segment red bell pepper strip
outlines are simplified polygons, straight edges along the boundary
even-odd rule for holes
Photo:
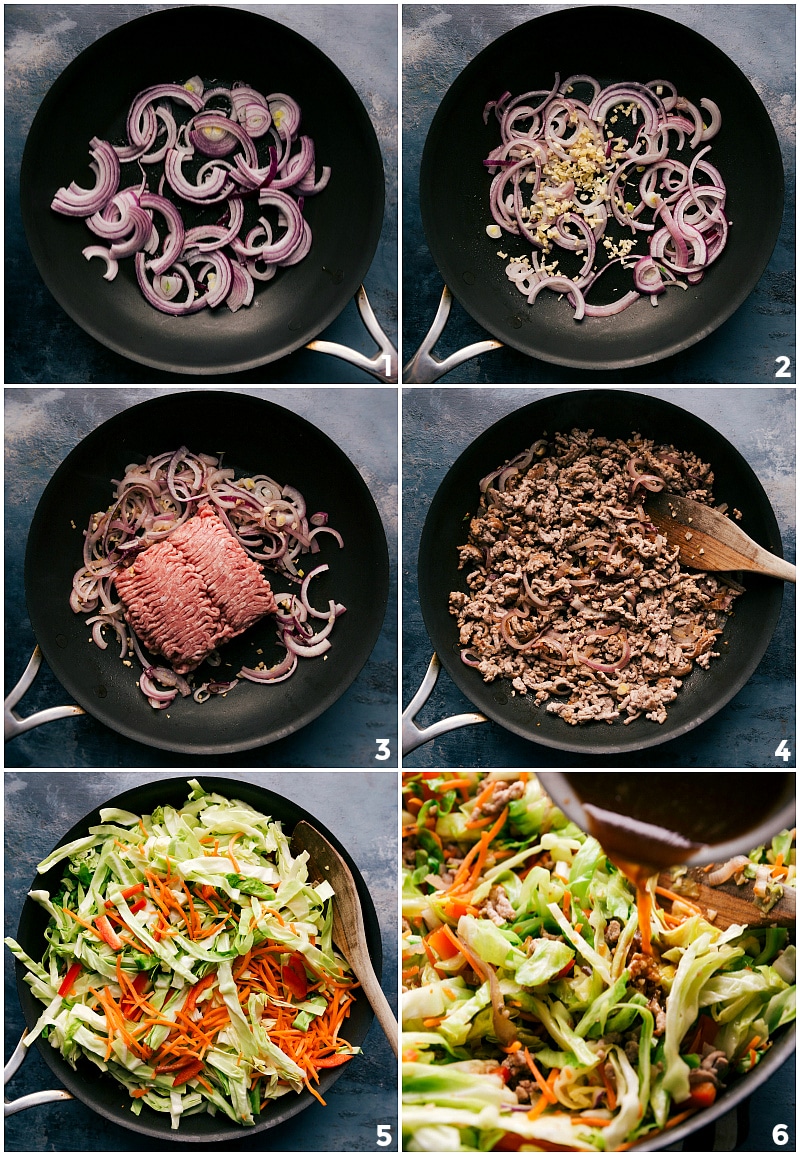
[[[130,908],[130,913],[135,914],[144,909],[147,905],[147,901],[145,898],[141,898],[134,904]]]
[[[195,1008],[197,998],[202,991],[213,984],[216,977],[216,972],[210,972],[193,986],[190,990],[183,1008],[183,1012],[187,1014]]]
[[[177,1074],[173,1081],[173,1087],[177,1087],[187,1082],[200,1073],[203,1069],[203,1062],[198,1060],[192,1062],[184,1069]]]
[[[100,936],[113,950],[118,951],[123,947],[123,943],[112,927],[106,915],[101,915],[95,918],[95,926]]]
[[[82,969],[81,963],[76,961],[68,969],[58,990],[58,995],[64,997],[70,993],[77,977],[80,973]]]
[[[298,952],[294,952],[282,967],[281,972],[282,979],[284,984],[296,999],[305,999],[308,989],[308,982],[302,954]]]
[[[329,1068],[339,1066],[353,1058],[354,1053],[335,1053],[335,1054],[314,1061],[314,1068]]]

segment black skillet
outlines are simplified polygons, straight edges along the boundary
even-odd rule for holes
[[[205,1114],[185,1117],[177,1131],[171,1130],[170,1119],[145,1106],[138,1117],[131,1114],[128,1094],[111,1077],[100,1076],[92,1063],[82,1059],[75,1070],[40,1036],[35,1042],[42,1057],[61,1084],[88,1107],[114,1123],[152,1137],[196,1143],[211,1143],[242,1138],[279,1124],[316,1102],[309,1091],[279,1098],[258,1117],[254,1127],[242,1128],[220,1113],[215,1117]],[[361,901],[369,952],[376,972],[380,976],[382,955],[379,925],[374,905],[361,873],[341,843],[311,814],[288,799],[250,783],[233,779],[197,776],[205,790],[241,800],[282,823],[288,837],[299,821],[307,820],[329,840],[343,856],[353,874]],[[190,792],[185,779],[163,779],[126,791],[101,806],[122,808],[137,814],[145,814],[162,805],[181,806]],[[40,961],[46,946],[45,933],[49,917],[41,906],[27,897],[21,912],[17,940],[31,957]],[[374,1016],[364,993],[359,993],[348,1017],[346,1037],[354,1046],[362,1045]],[[16,961],[17,988],[26,1024],[31,1030],[43,1008],[23,979],[27,969]],[[100,822],[99,806],[74,825],[56,845],[60,846],[87,834],[90,827]],[[55,893],[64,870],[64,862],[32,881],[32,887]],[[322,1096],[347,1069],[347,1065],[322,1072],[319,1087]]]
[[[25,586],[31,624],[44,656],[59,681],[85,710],[116,731],[145,744],[167,750],[211,754],[250,749],[287,736],[315,718],[346,691],[367,660],[381,630],[388,594],[388,556],[384,531],[375,503],[357,469],[329,437],[292,411],[250,395],[232,391],[203,390],[169,393],[120,412],[85,437],[60,465],[42,495],[33,518],[26,549]],[[294,676],[271,687],[243,681],[228,694],[197,705],[192,699],[177,699],[168,710],[153,710],[136,686],[136,670],[123,665],[113,642],[104,652],[88,641],[90,629],[68,606],[73,574],[82,563],[83,530],[93,512],[106,509],[112,498],[111,480],[120,478],[127,464],[184,445],[196,452],[224,453],[224,463],[243,475],[261,472],[301,490],[311,513],[324,510],[345,541],[341,550],[331,535],[320,535],[321,547],[312,564],[328,563],[330,570],[314,579],[309,595],[325,606],[331,597],[345,605],[347,611],[337,620],[326,657],[300,660]],[[241,665],[270,664],[279,658],[274,626],[267,617],[222,649],[221,677],[233,677]],[[274,590],[288,590],[291,584],[268,571]]]
[[[743,303],[764,271],[774,247],[782,220],[784,176],[777,136],[763,104],[748,79],[722,51],[698,33],[651,10],[604,6],[574,8],[547,13],[505,33],[476,56],[451,85],[434,117],[423,152],[420,180],[420,209],[429,249],[448,287],[471,316],[496,339],[534,358],[589,370],[606,370],[650,363],[683,350],[716,329]],[[575,323],[569,304],[552,294],[541,294],[532,308],[505,276],[505,263],[495,255],[502,244],[487,237],[489,177],[482,161],[501,139],[494,116],[484,126],[483,107],[508,89],[513,95],[553,86],[556,70],[562,78],[586,72],[604,83],[668,79],[690,100],[714,99],[722,111],[722,128],[711,144],[710,160],[720,169],[728,191],[726,214],[731,223],[727,248],[698,285],[664,294],[655,309],[644,299],[612,318],[587,318]]]
[[[236,372],[281,358],[315,338],[336,318],[356,292],[370,265],[380,234],[384,203],[384,176],[377,136],[362,102],[344,75],[320,50],[285,25],[245,10],[209,5],[177,7],[142,16],[110,32],[83,51],[60,75],[37,111],[23,154],[20,191],[23,223],[32,255],[50,292],[73,319],[97,340],[124,356],[165,371],[197,375]],[[333,173],[324,192],[306,199],[304,210],[315,240],[306,260],[280,271],[270,283],[257,283],[254,303],[233,313],[225,306],[174,319],[152,308],[140,294],[131,260],[120,261],[120,272],[112,284],[102,279],[103,268],[80,253],[92,239],[83,221],[66,218],[49,209],[55,191],[72,180],[89,185],[88,143],[94,135],[122,144],[128,107],[139,91],[155,83],[183,82],[194,75],[226,84],[241,80],[264,92],[285,92],[297,100],[302,110],[301,130],[314,138],[318,165],[329,164]]]
[[[451,590],[466,590],[466,572],[458,569],[458,547],[467,541],[469,517],[478,509],[478,480],[543,435],[579,428],[616,438],[636,432],[696,453],[713,467],[715,497],[742,511],[741,527],[754,539],[776,555],[783,556],[779,530],[769,499],[747,461],[722,435],[695,415],[659,398],[626,391],[579,389],[547,396],[504,417],[479,436],[453,464],[433,498],[421,536],[418,565],[420,607],[432,645],[454,682],[479,710],[514,733],[544,745],[590,757],[644,749],[681,736],[713,716],[743,687],[762,659],[773,634],[781,608],[783,585],[777,580],[750,574],[741,577],[747,592],[736,600],[734,616],[726,623],[721,656],[710,663],[708,671],[697,668],[686,678],[662,725],[640,717],[627,725],[600,723],[571,726],[533,704],[532,696],[512,695],[509,680],[485,683],[478,671],[462,663],[456,621],[447,608]]]

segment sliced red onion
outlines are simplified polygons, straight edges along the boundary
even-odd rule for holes
[[[112,257],[109,251],[105,246],[99,245],[85,247],[82,251],[83,256],[89,261],[94,257],[98,257],[105,261],[106,266],[106,270],[102,277],[107,280],[113,280],[116,276],[118,272],[118,261]]]
[[[96,177],[95,186],[91,189],[82,188],[73,181],[69,186],[58,189],[51,204],[52,209],[64,215],[87,217],[101,210],[117,191],[120,178],[120,162],[112,146],[106,141],[93,137],[90,143],[91,168]]]
[[[484,122],[493,109],[500,125],[501,141],[482,162],[494,174],[488,195],[492,220],[506,233],[529,243],[533,251],[528,255],[516,250],[505,271],[532,306],[544,287],[564,292],[573,303],[575,319],[614,317],[646,294],[654,305],[668,284],[700,281],[709,264],[725,249],[728,223],[724,215],[724,185],[718,172],[706,161],[707,144],[721,129],[721,113],[716,103],[705,97],[697,104],[680,95],[670,81],[629,82],[602,87],[593,77],[579,74],[554,87],[486,103]],[[612,263],[633,270],[633,289],[604,304],[594,305],[580,299]],[[554,256],[557,248],[579,253],[584,258],[579,271],[566,273]],[[632,244],[625,233],[620,242],[605,233],[614,221],[633,233]],[[678,150],[695,153],[690,166],[684,157],[670,157],[668,150],[677,138]],[[635,250],[640,233],[651,234],[646,256]],[[573,96],[572,87],[583,85],[588,105]],[[706,196],[699,184],[703,178],[711,191]],[[676,203],[682,194],[686,199],[679,214]]]
[[[256,281],[273,280],[279,267],[289,267],[305,259],[312,245],[312,232],[303,216],[304,198],[321,192],[330,180],[331,168],[324,165],[317,177],[313,139],[299,133],[301,115],[298,103],[285,93],[262,94],[249,85],[217,86],[207,91],[201,77],[195,75],[184,86],[170,83],[145,88],[131,103],[126,122],[127,144],[113,144],[95,137],[90,141],[90,166],[95,175],[95,188],[82,188],[74,182],[58,190],[52,200],[53,211],[86,219],[90,230],[111,243],[108,250],[87,246],[86,257],[102,256],[106,263],[104,277],[110,281],[116,274],[115,262],[133,255],[141,291],[152,306],[177,317],[227,301],[232,312],[252,303]],[[263,218],[257,245],[240,197],[251,194],[277,214],[277,228]],[[197,293],[190,277],[177,281],[175,270],[181,265],[196,264],[195,253],[223,252],[222,258],[210,257],[197,279],[208,282],[205,292]],[[215,223],[187,225],[187,215],[211,205],[225,205],[227,212]],[[129,188],[119,192],[121,165],[135,163],[138,171]],[[159,216],[167,222],[163,241],[153,219]],[[177,301],[175,285],[187,286],[187,297]],[[140,254],[150,254],[151,260],[143,265]],[[210,158],[198,167],[197,158]]]

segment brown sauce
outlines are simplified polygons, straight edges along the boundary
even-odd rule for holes
[[[651,954],[649,929],[650,895],[646,885],[649,878],[663,870],[683,863],[703,846],[715,846],[744,835],[765,820],[793,782],[793,774],[758,772],[752,774],[698,773],[570,773],[565,776],[582,804],[588,819],[588,830],[602,846],[607,855],[636,887],[643,951]]]

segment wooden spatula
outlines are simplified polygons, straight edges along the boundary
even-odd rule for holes
[[[295,825],[291,840],[292,854],[296,856],[303,851],[308,852],[310,873],[319,880],[326,879],[334,889],[333,910],[333,941],[348,961],[362,988],[396,1056],[398,1052],[399,1036],[398,1024],[373,969],[367,945],[360,898],[351,872],[340,854],[322,834],[304,820]]]
[[[706,876],[701,868],[691,868],[686,872],[691,883],[685,896],[688,902],[700,907],[707,913],[715,913],[714,926],[724,930],[733,924],[739,924],[751,927],[777,926],[782,927],[794,927],[796,920],[796,890],[785,886],[783,895],[767,913],[755,901],[752,881],[739,886],[732,879],[712,888],[704,881]],[[676,884],[669,871],[659,875],[658,886],[674,892]],[[682,881],[681,888],[686,886]]]
[[[647,516],[672,547],[678,546],[680,563],[691,568],[710,571],[751,571],[776,577],[785,581],[796,582],[796,566],[772,554],[756,543],[730,518],[716,510],[687,498],[664,491],[648,495],[646,503]]]

